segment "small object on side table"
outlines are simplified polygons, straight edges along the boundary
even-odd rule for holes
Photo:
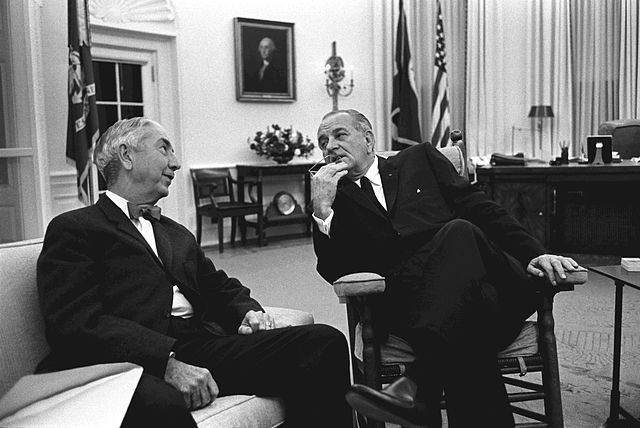
[[[624,270],[629,271],[634,271],[632,272],[640,271],[640,258],[622,258],[621,261],[621,265]]]

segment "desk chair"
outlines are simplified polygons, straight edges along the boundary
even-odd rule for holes
[[[236,200],[237,191],[235,187],[239,183],[231,177],[230,169],[224,168],[205,168],[201,169],[190,169],[196,208],[197,224],[197,243],[201,244],[202,226],[202,217],[210,217],[212,223],[218,222],[218,251],[223,254],[223,221],[225,217],[231,217],[231,243],[235,243],[236,225],[236,218],[239,224],[242,244],[246,244],[246,229],[247,225],[255,228],[258,239],[258,245],[262,247],[263,227],[263,207],[259,202],[255,201],[248,202]],[[257,218],[256,222],[248,222],[244,216],[255,214]],[[245,180],[245,185],[254,186],[255,182]]]
[[[545,284],[540,287],[540,303],[537,309],[537,321],[527,321],[515,341],[498,355],[497,363],[502,373],[504,382],[508,385],[510,403],[538,400],[544,400],[544,414],[512,404],[513,413],[528,418],[531,422],[517,425],[521,427],[546,427],[563,428],[563,419],[553,313],[553,298],[557,292],[574,290],[574,285],[586,282],[586,272],[580,271],[553,287]],[[412,349],[404,339],[390,335],[385,343],[378,341],[374,325],[375,314],[371,303],[375,296],[385,291],[385,278],[375,273],[363,272],[344,276],[333,283],[334,290],[340,302],[347,305],[348,326],[354,382],[367,385],[378,390],[406,372],[406,368],[416,359]],[[461,175],[467,174],[463,143],[460,139],[452,146],[438,149],[450,159]],[[383,422],[368,421],[360,415],[356,415],[361,428],[384,428]],[[532,372],[542,372],[542,382],[529,381],[509,376],[515,374],[523,376]],[[441,406],[446,408],[446,400],[442,400]]]
[[[603,135],[612,135],[612,150],[617,151],[622,159],[628,159],[640,156],[640,120],[636,119],[624,119],[620,120],[608,121],[602,123],[599,127],[598,134]]]

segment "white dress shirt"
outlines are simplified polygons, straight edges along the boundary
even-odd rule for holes
[[[193,307],[179,289],[177,285],[173,285],[173,298],[171,315],[190,319],[193,315]],[[137,219],[130,219],[133,224],[141,234],[159,259],[154,232],[151,222],[142,216]],[[129,213],[127,205],[128,201],[120,196],[108,190],[107,189],[106,194],[123,212],[129,219]]]
[[[365,174],[371,183],[376,197],[379,202],[384,209],[387,210],[387,206],[378,165],[378,157],[376,156],[372,164]],[[312,215],[321,232],[328,236],[329,236],[330,228],[334,213],[332,208],[329,215],[324,221],[313,214]],[[359,186],[361,186],[359,178],[355,183]]]

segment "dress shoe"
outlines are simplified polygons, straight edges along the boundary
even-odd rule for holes
[[[427,426],[425,407],[423,403],[417,403],[415,399],[417,390],[417,385],[412,379],[402,376],[380,391],[364,385],[354,384],[346,394],[346,400],[354,410],[367,417],[375,420],[397,424],[406,427],[423,427]]]

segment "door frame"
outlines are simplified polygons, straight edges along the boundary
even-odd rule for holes
[[[3,59],[3,91],[7,138],[16,142],[7,148],[0,149],[0,157],[16,160],[18,171],[15,178],[18,186],[21,211],[21,230],[16,232],[20,239],[38,238],[43,235],[44,219],[48,217],[50,206],[43,201],[44,189],[48,187],[48,167],[46,163],[46,145],[44,136],[46,128],[44,114],[42,67],[38,46],[40,35],[40,10],[38,5],[31,2],[21,2],[3,1],[0,10],[0,28],[8,49],[7,55]]]
[[[175,36],[171,35],[151,33],[120,28],[99,24],[91,24],[92,40],[92,57],[98,59],[151,64],[143,72],[143,96],[145,100],[145,106],[152,108],[151,112],[145,112],[145,116],[159,122],[176,141],[183,142],[182,129],[180,123],[180,97]],[[185,194],[188,190],[184,180],[173,184],[169,197],[161,199],[159,204],[167,214],[179,222],[184,222],[184,207],[187,202]],[[182,151],[181,144],[176,144],[176,154],[182,164]],[[151,82],[145,78],[144,73],[151,73]],[[147,93],[154,98],[147,103]]]

